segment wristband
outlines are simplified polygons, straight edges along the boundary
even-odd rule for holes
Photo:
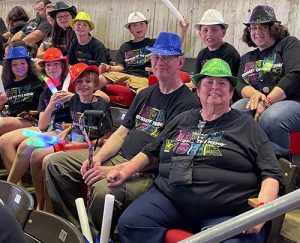
[[[268,101],[270,107],[273,103],[273,100],[271,98],[267,97],[266,98],[267,102]]]
[[[257,204],[257,207],[263,206],[265,203],[263,202],[261,202]]]

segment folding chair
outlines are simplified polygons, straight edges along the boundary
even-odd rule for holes
[[[27,217],[31,210],[33,210],[34,204],[34,200],[31,194],[23,188],[17,185],[13,184],[12,183],[0,180],[0,199],[6,206],[10,208],[13,213],[16,217],[22,228],[24,227]]]
[[[113,121],[113,125],[114,129],[117,129],[122,123],[124,119],[126,114],[128,111],[129,110],[124,108],[111,106],[110,109],[111,109],[111,113]]]
[[[78,228],[71,223],[65,219],[56,215],[41,211],[32,211],[29,216],[24,228],[24,230],[28,243],[40,242],[47,243],[59,242],[68,243],[85,243],[85,240]]]

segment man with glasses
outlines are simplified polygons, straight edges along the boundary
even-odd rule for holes
[[[35,8],[36,18],[29,21],[23,28],[23,29],[18,32],[13,36],[11,40],[22,39],[25,43],[27,45],[31,45],[36,44],[39,46],[42,41],[46,35],[47,32],[51,31],[51,26],[48,22],[46,18],[46,11],[45,6],[50,3],[52,3],[48,0],[37,0],[36,3]]]
[[[56,154],[52,156],[46,161],[47,165],[46,172],[47,187],[49,192],[55,213],[66,218],[78,225],[76,208],[74,202],[77,197],[82,197],[81,190],[83,182],[92,187],[92,194],[88,210],[90,218],[95,228],[100,232],[103,212],[105,195],[108,193],[115,195],[115,202],[112,227],[115,226],[119,216],[128,205],[152,186],[152,181],[157,171],[140,173],[126,182],[126,186],[110,188],[107,183],[106,176],[107,172],[113,169],[120,169],[130,160],[136,156],[146,144],[150,143],[162,130],[167,122],[180,113],[186,110],[199,106],[198,101],[190,90],[181,81],[179,75],[179,71],[184,62],[183,53],[181,49],[181,44],[180,37],[173,33],[162,32],[152,47],[145,47],[151,52],[150,56],[152,68],[154,73],[158,79],[158,84],[154,85],[143,90],[136,96],[121,126],[115,131],[101,148],[97,150],[93,158],[93,167],[87,171],[87,160],[88,155],[87,150],[75,152],[68,152]]]

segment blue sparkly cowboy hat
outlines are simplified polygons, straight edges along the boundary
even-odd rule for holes
[[[146,49],[158,55],[177,55],[179,56],[184,55],[184,54],[181,49],[181,40],[179,36],[177,34],[168,32],[161,32],[158,37],[153,46],[154,47],[151,47],[147,46]]]
[[[26,47],[20,46],[16,46],[18,47],[13,47],[9,48],[8,54],[6,58],[3,59],[7,60],[24,59],[28,60],[32,58],[28,55],[28,54],[25,48]]]

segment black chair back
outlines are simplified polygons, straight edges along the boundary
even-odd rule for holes
[[[29,243],[37,242],[50,243],[56,242],[69,243],[85,243],[85,240],[78,228],[71,223],[65,219],[59,216],[45,212],[41,211],[32,211],[29,216],[26,224],[24,228],[24,231],[26,235],[27,239]]]
[[[0,180],[0,199],[7,207],[11,209],[11,210],[18,220],[22,228],[24,227],[27,218],[31,210],[33,210],[34,204],[34,200],[31,194],[23,188],[17,185],[13,184],[9,182]]]

